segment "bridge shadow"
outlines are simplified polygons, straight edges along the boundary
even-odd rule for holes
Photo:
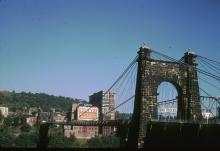
[[[219,148],[220,134],[220,125],[218,124],[208,124],[210,125],[205,124],[179,123],[163,123],[157,122],[153,123],[154,122],[147,124],[147,134],[145,139],[144,148],[163,149],[181,149],[185,150],[190,149],[206,149],[211,150],[209,149]]]

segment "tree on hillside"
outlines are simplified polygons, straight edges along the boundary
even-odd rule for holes
[[[5,118],[4,121],[4,125],[10,127],[8,126],[13,126],[14,124],[14,118],[13,120],[12,116],[9,116]]]
[[[7,126],[6,128],[4,127],[5,128],[0,128],[0,148],[3,147],[13,147],[14,138],[12,132],[7,129]]]
[[[22,132],[29,132],[31,130],[31,126],[26,123],[22,124],[20,128]]]
[[[15,147],[36,147],[37,145],[38,140],[38,136],[37,133],[30,133],[24,132],[20,134],[15,140]]]
[[[70,148],[74,147],[75,137],[72,137],[68,138],[64,136],[63,129],[60,127],[53,127],[52,129],[51,127],[48,133],[49,139],[48,147],[53,148]]]
[[[19,93],[13,92],[4,92],[0,91],[0,104],[4,104],[4,105],[8,106],[10,111],[15,112],[21,110],[19,111],[24,111],[26,106],[26,110],[27,109],[31,107],[40,107],[44,110],[42,111],[48,111],[52,108],[55,108],[57,112],[58,111],[61,112],[65,111],[66,112],[73,102],[79,102],[79,99],[75,99],[67,97],[57,96],[50,95],[42,93],[30,93],[23,92]]]
[[[103,137],[98,136],[97,137],[91,138],[87,143],[89,148],[119,148],[120,146],[120,138],[115,136],[101,136]]]

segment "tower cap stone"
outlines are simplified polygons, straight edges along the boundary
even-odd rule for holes
[[[191,48],[188,48],[186,54],[191,54],[195,55],[195,51],[194,53]]]
[[[143,42],[142,48],[144,48],[149,49],[149,48],[146,43],[147,42]]]

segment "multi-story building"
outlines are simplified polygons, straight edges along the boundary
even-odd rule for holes
[[[76,102],[72,103],[72,107],[71,108],[69,120],[72,121],[77,119],[77,113],[76,115],[77,111],[77,107],[81,104],[79,103],[74,103]]]
[[[37,119],[37,124],[44,122],[42,123],[47,122],[48,122],[50,118],[50,112],[42,112],[44,111],[40,108],[38,108]]]
[[[0,111],[3,116],[6,117],[8,116],[8,107],[0,107]]]
[[[53,116],[53,121],[58,122],[67,122],[67,118],[66,114],[62,113],[56,112],[55,113]]]
[[[72,104],[71,117],[71,121],[76,121],[74,120],[81,121],[96,121],[98,120],[98,116],[99,112],[98,111],[98,107],[93,106],[90,104],[74,103]],[[65,125],[64,128],[64,136],[66,137],[75,136],[76,138],[80,138],[89,139],[89,138],[97,136],[99,131],[99,127],[97,126],[87,126],[89,125],[81,126],[77,126]]]
[[[37,123],[37,117],[27,117],[26,119],[26,123],[31,126],[35,126]]]
[[[111,92],[107,92],[102,90],[98,92],[93,94],[94,95],[89,96],[89,103],[93,105],[93,106],[97,106],[99,108],[99,112],[100,116],[99,115],[99,120],[115,120],[115,109],[114,111],[115,105],[115,93]]]

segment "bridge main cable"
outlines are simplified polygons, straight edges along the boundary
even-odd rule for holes
[[[120,82],[120,80],[127,72],[136,62],[138,57],[137,55],[128,66],[118,78],[110,87],[105,93],[104,95],[108,93],[118,82],[119,80]]]
[[[118,108],[124,104],[128,102],[136,96],[134,95],[132,96],[117,106],[111,110],[104,114],[107,114],[113,111]]]
[[[122,73],[116,80],[109,88],[104,94],[104,96],[119,82],[122,78],[129,70],[134,64],[135,66],[136,60],[137,62],[138,54],[131,62],[127,67]],[[86,111],[82,112],[79,116],[80,117],[91,109],[93,107],[89,107]],[[107,114],[106,112],[105,114]]]
[[[220,65],[220,62],[219,62],[215,60],[210,59],[199,55],[197,55],[198,57],[208,60],[217,64]]]
[[[182,62],[179,60],[177,60],[164,54],[154,50],[151,49],[149,50],[164,57],[171,61],[173,61],[179,64],[187,66],[190,66],[188,63]],[[197,67],[196,66],[197,71],[208,76],[213,78],[219,81],[220,81],[220,77],[213,74],[205,71],[201,69],[200,69]]]

